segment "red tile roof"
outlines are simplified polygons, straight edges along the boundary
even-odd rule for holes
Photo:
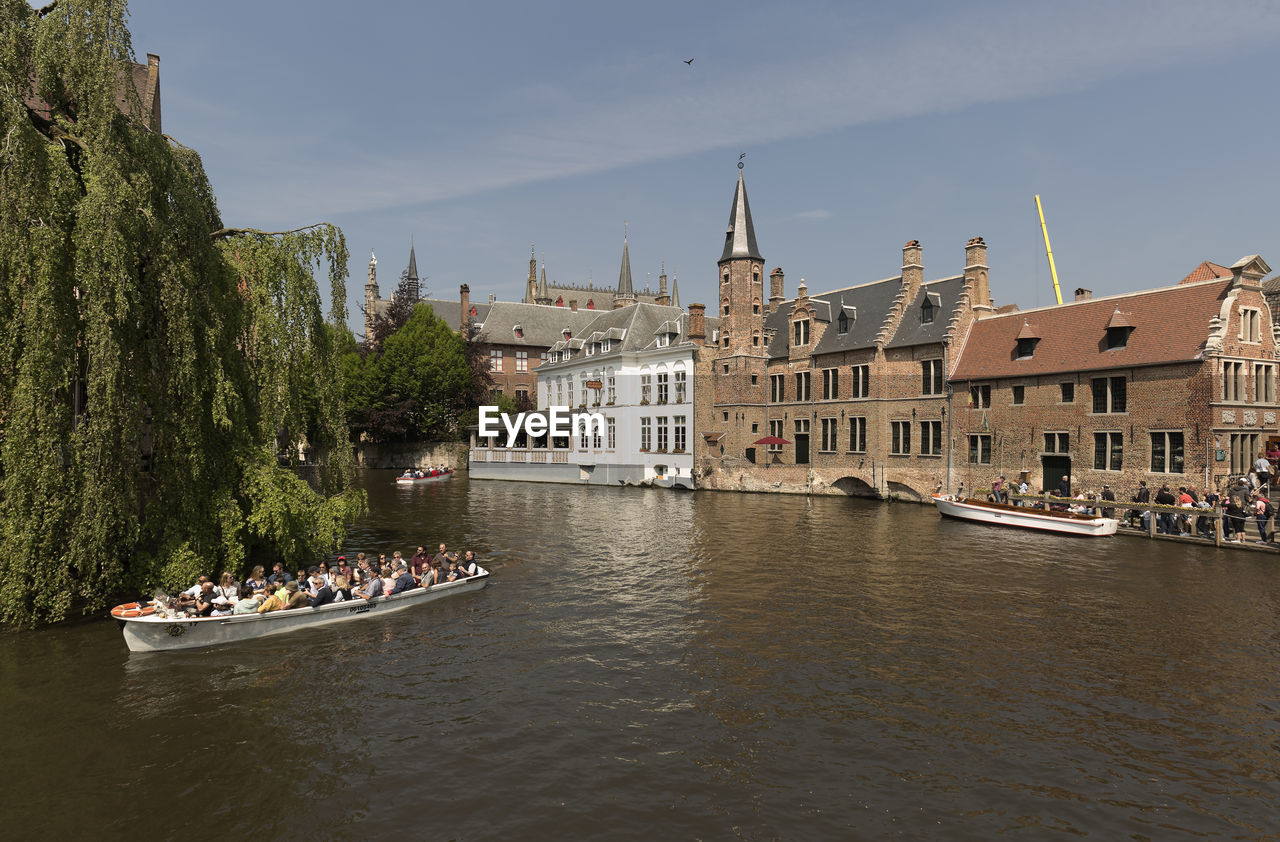
[[[1232,275],[1231,269],[1208,261],[1204,261],[1178,283],[1185,284],[1228,277]]]
[[[1230,278],[1173,286],[1144,292],[1074,302],[1001,316],[993,316],[975,321],[963,348],[953,378],[960,380],[976,380],[1127,367],[1194,360],[1199,356],[1209,335],[1209,321],[1218,314],[1232,282]],[[1134,328],[1124,348],[1106,350],[1106,328],[1118,308]],[[1017,359],[1017,335],[1028,321],[1041,337],[1031,358]]]

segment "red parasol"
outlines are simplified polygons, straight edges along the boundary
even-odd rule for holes
[[[753,443],[756,445],[785,445],[790,444],[790,442],[777,436],[767,436]]]

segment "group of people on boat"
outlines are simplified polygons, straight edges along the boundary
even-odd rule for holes
[[[1218,490],[1207,489],[1202,493],[1195,484],[1172,488],[1166,483],[1153,491],[1142,479],[1129,501],[1137,506],[1122,513],[1122,522],[1134,528],[1151,529],[1153,517],[1157,534],[1193,536],[1209,539],[1214,538],[1214,521],[1220,513],[1224,540],[1242,544],[1246,539],[1246,522],[1252,517],[1257,525],[1258,543],[1271,543],[1276,534],[1272,527],[1275,510],[1269,498],[1273,467],[1268,455],[1261,455],[1250,475],[1228,478]],[[1012,495],[1029,495],[1028,482],[1009,483],[1003,475],[992,481],[988,501],[1023,506],[1043,507],[1052,510],[1111,518],[1116,516],[1116,495],[1108,484],[1103,484],[1100,493],[1073,486],[1069,476],[1064,476],[1053,493],[1056,500],[1013,500]],[[1152,505],[1194,510],[1182,512],[1152,510],[1144,507]]]
[[[412,590],[466,579],[481,573],[474,551],[468,550],[461,555],[448,551],[446,544],[441,543],[437,554],[428,554],[422,545],[407,563],[399,550],[394,551],[390,560],[382,552],[374,562],[365,552],[357,553],[355,567],[349,564],[346,556],[339,556],[333,564],[323,561],[293,575],[278,561],[269,576],[262,565],[254,567],[250,577],[241,583],[229,572],[222,573],[216,584],[211,577],[202,574],[195,585],[179,594],[171,607],[180,613],[195,617],[265,614],[274,611],[323,606],[330,603],[354,600],[371,600]]]
[[[451,472],[451,469],[445,466],[436,466],[432,465],[424,469],[414,469],[406,468],[400,478],[405,479],[419,479],[430,478],[440,476]]]

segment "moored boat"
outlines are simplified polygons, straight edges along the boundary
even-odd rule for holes
[[[446,469],[435,474],[421,477],[407,476],[398,476],[395,482],[409,484],[434,482],[451,479],[454,473],[453,469]]]
[[[951,495],[934,494],[932,498],[941,515],[986,524],[1008,526],[1088,537],[1108,536],[1116,533],[1119,523],[1118,519],[1068,512],[1062,512],[983,501],[970,498],[961,499]]]
[[[215,617],[173,617],[157,609],[154,603],[144,605],[133,603],[113,609],[112,616],[120,622],[128,649],[135,652],[188,649],[242,641],[374,615],[381,615],[439,599],[485,588],[490,572],[480,567],[475,576],[426,588],[416,588],[393,595],[366,600],[356,598],[322,606],[272,611],[265,614],[250,614]]]

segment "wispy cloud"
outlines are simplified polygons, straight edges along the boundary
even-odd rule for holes
[[[853,48],[810,57],[805,51],[765,51],[768,62],[744,65],[747,54],[707,56],[683,75],[664,74],[646,89],[632,77],[626,92],[592,86],[588,97],[564,88],[540,87],[536,114],[505,115],[483,125],[463,123],[421,152],[370,155],[335,169],[328,160],[301,155],[286,162],[267,154],[271,172],[252,187],[237,186],[236,202],[265,217],[286,220],[317,213],[357,212],[459,198],[533,182],[567,177],[726,148],[813,135],[846,127],[959,110],[982,104],[1033,98],[1085,89],[1111,78],[1205,60],[1225,50],[1256,50],[1280,36],[1280,7],[1262,2],[1215,6],[1172,0],[1165,2],[1108,2],[1055,4],[1000,4],[977,12],[968,7],[944,17],[913,17],[894,32],[860,32]],[[826,210],[798,212],[797,218],[827,219]],[[857,32],[858,20],[844,19],[832,23]],[[673,62],[672,56],[654,55],[655,66]],[[509,91],[490,95],[509,103]]]

